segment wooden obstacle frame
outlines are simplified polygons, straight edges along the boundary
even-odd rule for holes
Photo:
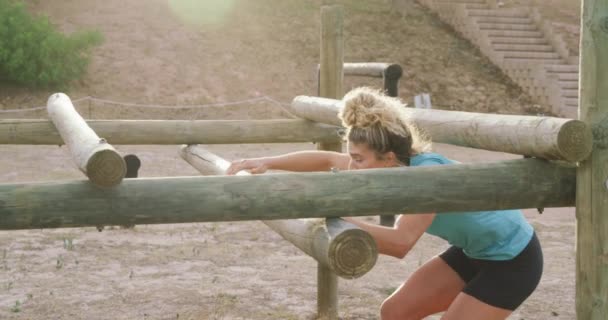
[[[295,245],[318,261],[318,316],[327,319],[337,319],[337,275],[341,272],[328,252],[339,235],[351,233],[368,240],[366,233],[338,219],[341,215],[362,216],[380,212],[392,214],[435,211],[442,214],[457,211],[576,206],[577,230],[576,307],[577,319],[605,319],[608,309],[608,91],[603,89],[608,85],[604,70],[608,70],[608,3],[595,0],[583,0],[579,120],[542,117],[479,114],[433,110],[408,110],[412,122],[430,134],[432,140],[463,146],[525,155],[533,158],[490,163],[366,170],[359,172],[269,174],[258,176],[219,176],[127,179],[111,185],[80,181],[0,184],[0,230],[116,225],[246,220],[267,220],[279,234],[286,228],[297,229],[307,235],[307,240]],[[282,126],[306,128],[279,142],[311,140],[319,142],[319,149],[341,151],[340,141],[335,135],[339,125],[336,115],[341,102],[343,69],[342,10],[338,5],[321,9],[322,29],[319,97],[295,97],[289,111],[303,119],[279,121]],[[47,121],[4,120],[0,122],[1,143],[70,143],[72,127],[95,134],[91,128],[102,123],[83,121],[70,112],[52,125]],[[252,121],[247,132],[256,132],[257,139],[248,140],[242,130],[232,134],[220,128],[230,122],[203,121],[190,124],[199,134],[183,134],[169,142],[159,135],[156,143],[208,143],[211,135],[215,143],[250,143],[275,140],[276,132]],[[114,139],[133,144],[154,144],[155,140],[143,134],[135,138],[122,132]],[[362,252],[363,272],[372,268],[376,253],[369,241]],[[66,97],[60,95],[52,99],[54,108],[71,104]],[[350,186],[350,193],[335,193],[344,185]],[[114,134],[121,124],[111,121],[103,124],[119,125],[106,134]],[[298,220],[305,218],[321,218],[314,223]],[[75,154],[90,155],[93,148]],[[86,142],[69,147],[79,150]],[[43,132],[54,132],[55,137],[47,137]],[[346,272],[346,278],[361,274]],[[213,169],[222,174],[221,164]],[[172,130],[169,125],[163,135]]]
[[[399,97],[398,88],[399,81],[403,74],[403,69],[399,64],[383,63],[375,62],[373,63],[343,63],[343,75],[378,78],[382,78],[383,83],[382,87],[385,94],[392,97]],[[380,224],[384,226],[393,226],[395,221],[395,215],[380,215]],[[321,88],[320,65],[318,68],[318,73],[317,92],[320,97]]]

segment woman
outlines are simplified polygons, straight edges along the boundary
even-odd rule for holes
[[[376,241],[380,253],[402,258],[408,253],[424,232],[441,237],[453,245],[443,253],[427,262],[412,274],[381,306],[381,319],[422,319],[429,315],[444,311],[443,319],[487,320],[507,318],[535,289],[541,278],[543,263],[541,247],[533,229],[519,210],[506,210],[498,212],[468,212],[445,214],[428,213],[400,215],[392,228],[367,223],[351,218],[344,218],[370,233]],[[292,153],[281,156],[249,159],[234,162],[228,170],[229,175],[247,169],[252,173],[262,173],[269,169],[296,171],[327,171],[333,168],[342,170],[450,164],[454,162],[439,154],[429,152],[430,146],[420,135],[414,126],[409,125],[400,101],[367,88],[358,88],[348,93],[344,98],[344,106],[339,115],[346,129],[348,154],[323,151],[309,151]]]

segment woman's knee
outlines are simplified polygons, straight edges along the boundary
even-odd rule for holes
[[[382,320],[391,320],[395,319],[404,320],[416,320],[420,319],[416,314],[415,306],[410,305],[405,301],[396,301],[397,299],[387,298],[382,304],[380,308],[380,314]]]

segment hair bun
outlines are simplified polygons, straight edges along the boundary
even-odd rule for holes
[[[378,93],[366,88],[357,88],[345,95],[344,100],[343,98],[344,105],[339,115],[345,127],[367,127],[372,126],[381,122],[378,112],[383,107],[379,105],[377,97]]]
[[[381,126],[396,134],[404,136],[410,135],[406,130],[406,119],[402,119],[402,113],[399,109],[404,106],[398,100],[387,96],[381,92],[367,87],[361,87],[352,90],[344,96],[343,101],[344,104],[338,115],[345,127],[352,127],[365,128],[377,125]]]

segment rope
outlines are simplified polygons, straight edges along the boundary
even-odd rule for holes
[[[248,104],[256,102],[269,101],[281,107],[289,106],[289,104],[280,102],[273,98],[268,96],[265,96],[241,100],[222,103],[214,103],[199,105],[183,105],[173,106],[163,105],[145,104],[122,102],[106,99],[96,98],[91,96],[87,96],[71,101],[74,103],[84,101],[92,101],[115,105],[130,107],[146,108],[167,109],[176,109],[199,108],[222,107],[245,104]],[[0,113],[13,113],[33,111],[46,109],[46,105],[45,106],[37,107],[18,109],[12,109],[0,110]]]
[[[0,110],[0,113],[13,113],[30,111],[34,111],[46,109],[46,106],[38,106],[40,107],[35,107],[19,109],[12,109]],[[74,102],[78,102],[85,101],[91,99],[91,97],[87,96],[74,100],[71,101]]]

